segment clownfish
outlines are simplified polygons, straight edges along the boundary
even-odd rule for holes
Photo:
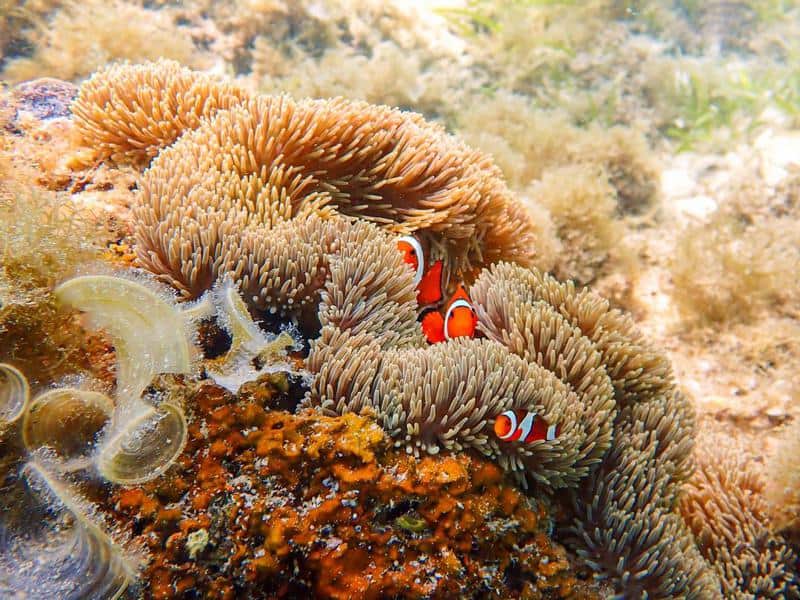
[[[560,433],[560,425],[550,425],[542,418],[537,416],[536,412],[517,410],[508,410],[497,416],[494,425],[494,432],[500,440],[508,442],[519,441],[525,444],[540,440],[551,441],[557,438]]]
[[[427,266],[422,245],[415,236],[401,236],[397,241],[397,246],[402,254],[404,262],[410,265],[415,271],[414,282],[417,288],[417,301],[420,306],[437,304],[443,300],[443,260],[438,260],[429,266]]]
[[[444,316],[439,310],[432,309],[424,313],[421,322],[422,329],[428,342],[432,344],[458,337],[474,337],[478,319],[475,311],[463,286],[459,285],[456,291],[445,306]]]
[[[427,265],[423,246],[415,236],[406,235],[399,238],[396,242],[404,261],[414,269],[414,282],[417,288],[417,301],[419,306],[425,307],[420,316],[422,329],[428,342],[432,344],[463,336],[474,337],[477,324],[477,316],[463,285],[459,285],[455,292],[442,307],[445,287],[442,259]]]

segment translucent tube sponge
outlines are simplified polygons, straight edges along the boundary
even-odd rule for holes
[[[22,430],[23,440],[29,452],[33,452],[42,447],[47,447],[54,453],[60,470],[74,470],[90,466],[92,453],[99,433],[111,418],[114,410],[114,403],[109,397],[102,393],[71,388],[60,388],[45,392],[34,399],[24,417]]]
[[[0,363],[0,431],[10,424],[16,421],[26,410],[30,396],[29,385],[25,376],[16,368],[6,363]]]
[[[92,508],[74,495],[64,483],[54,478],[38,463],[30,462],[22,468],[19,481],[10,489],[4,491],[0,521],[0,596],[14,598],[47,598],[108,600],[120,598],[135,576],[135,566],[116,543],[94,522]]]
[[[141,401],[137,406],[140,412],[123,426],[115,428],[103,442],[97,455],[97,465],[100,472],[106,479],[115,483],[126,485],[136,485],[150,480],[162,474],[172,464],[183,449],[187,436],[187,423],[182,409],[173,403],[163,402],[156,408]]]
[[[55,293],[60,302],[85,312],[91,326],[104,329],[111,335],[117,354],[117,401],[111,426],[100,443],[94,458],[100,473],[110,481],[126,485],[138,484],[157,477],[173,463],[184,447],[187,433],[187,425],[182,409],[166,401],[155,407],[142,399],[142,394],[155,375],[162,373],[188,373],[191,369],[191,349],[189,320],[175,304],[141,283],[120,277],[98,275],[77,277],[57,287]]]
[[[287,330],[277,335],[269,335],[262,331],[253,319],[232,278],[227,277],[215,286],[210,296],[218,322],[231,337],[231,348],[216,364],[210,363],[206,366],[207,373],[220,385],[235,394],[243,383],[256,380],[263,374],[278,371],[294,371],[293,366],[287,361],[288,348],[299,349],[298,343]]]
[[[106,330],[113,339],[117,357],[117,394],[118,400],[139,398],[154,376],[161,373],[189,373],[191,365],[191,348],[188,324],[176,305],[141,283],[121,277],[104,275],[75,277],[55,288],[56,298],[63,304],[85,312],[92,327]]]

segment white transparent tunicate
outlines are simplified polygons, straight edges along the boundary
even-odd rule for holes
[[[0,598],[55,598],[67,600],[112,600],[120,597],[134,578],[136,569],[134,564],[102,529],[92,521],[90,508],[75,497],[66,484],[57,480],[39,464],[30,461],[21,469],[19,479],[4,490],[0,508]]]
[[[0,363],[0,430],[19,419],[25,411],[29,402],[30,396],[29,384],[26,378],[18,369],[7,363]]]

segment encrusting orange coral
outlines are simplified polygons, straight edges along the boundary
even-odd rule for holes
[[[416,459],[391,450],[384,432],[369,419],[351,414],[334,419],[306,412],[295,415],[268,410],[277,393],[266,388],[261,402],[233,397],[214,385],[200,384],[189,392],[197,413],[186,450],[168,479],[114,492],[112,502],[119,517],[137,523],[138,538],[147,545],[153,558],[143,573],[152,598],[186,598],[197,592],[213,598],[321,597],[328,598],[424,597],[437,598],[472,596],[479,590],[485,598],[600,598],[596,591],[575,579],[563,550],[547,539],[548,511],[503,481],[502,472],[490,462],[462,454]],[[173,503],[182,498],[179,510]]]

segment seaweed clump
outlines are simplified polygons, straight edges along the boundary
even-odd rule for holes
[[[175,25],[162,11],[150,10],[123,0],[115,0],[111,3],[93,0],[79,2],[67,1],[56,7],[55,1],[48,7],[52,11],[45,17],[41,14],[34,22],[47,18],[47,27],[33,27],[24,32],[34,50],[32,56],[13,58],[6,63],[3,76],[13,82],[45,76],[76,80],[113,61],[126,60],[154,60],[161,57],[171,58],[186,64],[201,66],[202,61],[189,33],[183,28]]]
[[[674,255],[670,262],[673,285],[673,298],[686,321],[692,324],[712,324],[719,325],[740,322],[751,322],[766,315],[784,312],[800,295],[795,275],[800,265],[796,222],[797,214],[796,184],[798,177],[790,173],[776,189],[769,189],[761,178],[750,175],[731,189],[728,205],[720,208],[705,222],[689,225],[678,239]]]
[[[590,283],[606,270],[608,263],[614,255],[616,262],[624,262],[624,226],[616,217],[617,205],[614,189],[599,167],[583,165],[572,165],[546,170],[541,179],[533,184],[530,189],[531,196],[548,209],[561,245],[554,266],[554,272],[560,279],[571,279],[582,285]]]
[[[73,315],[60,311],[52,289],[65,274],[98,257],[97,236],[88,221],[76,217],[79,211],[73,203],[61,196],[34,189],[9,187],[0,191],[0,332],[4,340],[0,353],[0,360],[13,363],[36,382],[47,382],[73,370],[76,364],[88,369],[85,362],[86,344],[79,325]]]
[[[792,235],[782,235],[772,226],[744,224],[729,215],[717,214],[709,222],[690,226],[679,239],[672,265],[673,296],[681,312],[692,322],[719,324],[734,321],[749,321],[771,307],[782,304],[795,292],[792,274],[797,270],[787,263],[797,264],[797,254],[790,241]]]

